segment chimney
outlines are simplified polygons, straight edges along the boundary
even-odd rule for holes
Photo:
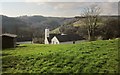
[[[45,29],[45,38],[49,37],[49,29],[47,29],[49,28]]]

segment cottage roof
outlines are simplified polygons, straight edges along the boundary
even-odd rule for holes
[[[6,33],[5,34],[1,34],[0,36],[4,36],[13,37],[13,38],[18,36],[14,34],[10,34]]]
[[[49,34],[49,37],[47,38],[50,43],[51,41],[51,39],[55,36],[62,35],[60,34]]]
[[[55,35],[60,42],[75,41],[85,39],[83,37],[76,34],[68,34],[64,35],[58,34],[50,34],[49,38],[48,39],[49,42],[51,42],[51,40]]]

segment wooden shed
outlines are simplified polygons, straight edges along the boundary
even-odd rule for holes
[[[9,48],[15,48],[16,46],[16,39],[17,35],[11,34],[4,34],[0,35],[1,37],[2,35],[2,49]]]

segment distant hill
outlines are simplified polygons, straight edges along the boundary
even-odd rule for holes
[[[17,28],[21,28],[28,27],[26,22],[23,21],[17,18],[4,16],[5,15],[0,15],[1,18],[2,16],[2,26],[3,30],[2,28],[3,32],[14,33]]]
[[[66,18],[52,17],[47,17],[35,15],[36,16],[22,16],[17,18],[25,22],[30,25],[34,26],[35,27],[39,27],[43,29],[47,28],[45,27],[52,29],[53,29],[60,26],[61,25],[67,20],[72,19],[70,18]]]
[[[3,33],[11,33],[16,34],[21,36],[25,36],[30,35],[31,30],[35,35],[37,35],[37,33],[41,33],[43,32],[45,28],[50,28],[48,29],[52,30],[62,25],[67,22],[67,21],[73,19],[71,18],[57,17],[46,17],[38,15],[32,16],[27,16],[13,17],[9,17],[4,15],[0,15],[1,18],[2,16],[2,27]],[[29,28],[34,28],[34,32],[32,31],[33,30]]]
[[[60,29],[62,25],[63,27],[67,25],[70,26],[78,27],[79,26],[83,25],[83,22],[81,20],[85,17],[78,17],[80,16],[76,17],[67,18],[63,17],[45,17],[40,15],[28,16],[11,17],[9,17],[4,15],[0,15],[1,18],[2,16],[2,27],[3,33],[11,33],[16,34],[20,37],[24,37],[23,36],[27,37],[31,37],[31,35],[38,36],[42,36],[43,38],[44,33],[44,29],[47,28],[49,28],[52,34],[53,33],[60,33],[59,29]],[[105,19],[109,17],[115,18],[119,18],[116,16],[101,16],[103,20],[104,19]]]
[[[65,25],[69,26],[78,27],[84,25],[85,25],[83,21],[82,21],[84,17],[77,16],[73,18],[68,21],[64,24],[61,26],[64,28],[67,26]],[[103,21],[107,20],[108,18],[117,19],[118,19],[118,16],[113,16],[103,15],[105,16],[100,16],[100,19]],[[51,33],[60,33],[59,29],[62,27],[57,27],[57,28],[51,31]],[[100,22],[97,24],[102,25],[102,23]]]

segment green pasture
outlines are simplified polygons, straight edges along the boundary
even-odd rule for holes
[[[22,44],[15,48],[8,49],[2,50],[2,68],[3,73],[118,73],[118,61],[119,63],[118,54],[118,46],[119,44],[118,39],[114,39],[112,40],[101,40],[89,42],[83,42],[79,44],[67,44],[53,45],[35,44]]]

